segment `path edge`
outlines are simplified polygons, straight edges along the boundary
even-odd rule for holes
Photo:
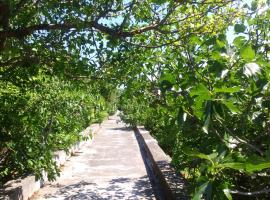
[[[3,188],[0,188],[0,200],[26,200],[28,199],[43,186],[48,181],[47,176],[45,172],[43,172],[43,174],[42,179],[38,180],[36,180],[35,175],[29,175],[24,178],[21,179],[11,180],[4,184]],[[102,124],[94,123],[89,126],[81,132],[80,133],[85,139],[76,143],[70,147],[68,151],[67,152],[63,150],[57,151],[54,152],[54,162],[55,160],[57,166],[59,167],[62,165],[64,165],[68,158],[69,158],[77,152],[84,146],[87,144],[92,142],[94,136],[101,128]]]
[[[139,138],[142,143],[142,148],[145,150],[147,159],[149,161],[148,164],[155,177],[160,185],[159,189],[162,189],[162,195],[161,199],[170,200],[186,200],[191,198],[187,195],[187,181],[181,176],[176,171],[171,165],[171,157],[165,154],[165,153],[158,144],[157,140],[152,137],[149,132],[145,128],[144,126],[135,126],[134,130],[136,134]]]

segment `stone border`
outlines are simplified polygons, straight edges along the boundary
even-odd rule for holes
[[[171,158],[167,155],[165,153],[159,146],[157,140],[153,138],[147,130],[142,126],[138,126],[135,128],[135,132],[143,146],[142,148],[145,150],[147,159],[149,162],[148,164],[155,177],[154,177],[157,181],[159,185],[159,189],[163,190],[160,192],[163,194],[161,199],[171,200],[172,199],[182,200],[191,199],[187,194],[187,183],[185,179],[176,173],[175,169],[171,165]]]
[[[0,200],[26,200],[28,199],[43,186],[46,181],[48,181],[47,178],[46,174],[44,171],[42,180],[36,180],[34,175],[30,175],[22,179],[13,180],[9,181],[5,184],[4,183],[4,188],[0,188]],[[87,138],[87,140],[85,140],[78,142],[71,147],[68,152],[62,151],[64,150],[54,152],[54,159],[58,167],[59,167],[65,163],[69,157],[70,157],[77,152],[84,146],[88,143],[92,141],[93,136],[100,130],[101,126],[100,124],[92,124],[80,133],[83,136]]]

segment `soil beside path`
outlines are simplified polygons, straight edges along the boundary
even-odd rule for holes
[[[92,143],[85,146],[74,156],[67,161],[60,177],[54,183],[48,183],[35,194],[31,199],[35,200],[48,199],[46,200],[91,199],[155,199],[154,193],[140,152],[140,149],[133,130],[126,128],[124,123],[117,123],[118,117],[114,116],[102,124],[102,127],[95,137]]]

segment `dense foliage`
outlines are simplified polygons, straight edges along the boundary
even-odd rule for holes
[[[193,35],[180,45],[167,47],[157,50],[148,50],[142,53],[138,51],[132,53],[143,59],[138,63],[130,65],[145,66],[136,79],[127,83],[121,98],[121,107],[124,121],[132,125],[141,124],[145,125],[157,139],[164,150],[173,157],[173,164],[189,181],[189,187],[194,199],[200,199],[203,193],[205,199],[248,199],[268,199],[270,174],[270,143],[269,139],[270,129],[270,93],[269,32],[270,28],[269,24],[270,14],[269,10],[262,14],[255,12],[256,8],[253,4],[252,14],[240,17],[234,26],[235,37],[232,44],[228,43],[224,30],[214,34]]]
[[[53,150],[66,149],[75,142],[81,139],[78,133],[91,122],[101,122],[104,117],[115,110],[118,95],[117,88],[121,88],[120,102],[119,107],[122,111],[122,119],[131,125],[144,124],[157,139],[164,150],[173,157],[173,164],[189,182],[190,193],[194,199],[244,199],[248,198],[261,199],[269,198],[270,136],[270,85],[269,42],[270,22],[269,0],[246,1],[230,0],[200,0],[196,1],[150,0],[110,1],[106,0],[92,1],[17,0],[9,1],[0,0],[0,108],[1,112],[0,153],[0,182],[32,172],[38,175],[45,169],[52,179],[58,172],[52,157]]]
[[[44,16],[53,11],[55,3],[51,2],[47,7],[34,1],[10,1],[4,2],[0,1],[0,80],[0,152],[0,185],[9,180],[33,173],[40,177],[43,171],[47,172],[48,178],[52,180],[60,172],[53,159],[53,153],[57,150],[67,150],[78,141],[83,139],[80,132],[92,123],[101,123],[103,119],[116,110],[117,91],[115,87],[95,76],[95,71],[99,63],[95,64],[93,60],[84,56],[80,50],[78,42],[82,37],[73,33],[60,31],[37,33],[28,37],[7,38],[3,37],[3,33],[12,29],[21,29],[39,21]],[[57,16],[47,16],[52,20],[56,20]],[[89,53],[90,49],[85,49],[84,54]],[[68,41],[63,37],[69,37]]]
[[[32,77],[35,81],[31,82],[32,86],[22,88],[11,83],[1,83],[1,122],[1,140],[0,144],[1,148],[0,178],[2,182],[16,177],[33,172],[39,177],[44,169],[48,174],[49,179],[53,179],[59,171],[53,159],[53,151],[60,150],[67,150],[72,145],[83,138],[79,135],[80,131],[91,123],[100,123],[107,115],[115,110],[114,102],[109,102],[103,96],[101,91],[83,82],[75,84],[72,82],[63,80],[48,76],[41,75],[37,77]]]

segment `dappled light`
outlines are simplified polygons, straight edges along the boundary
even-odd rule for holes
[[[181,199],[241,199],[266,200],[270,198],[270,10],[270,0],[94,0],[59,0],[0,0],[0,199],[9,193],[8,188],[18,190],[21,196],[27,193],[19,184],[27,180],[36,181],[33,191],[45,183],[45,188],[52,188],[51,192],[41,189],[40,198],[55,199],[59,196],[63,199],[136,199],[169,198],[160,191],[165,190]],[[166,183],[160,186],[151,169],[156,166]],[[64,180],[63,174],[68,174],[64,169],[75,174],[68,182],[56,184],[55,180]],[[150,134],[145,139],[137,133],[139,125]],[[158,149],[159,153],[152,155],[152,164],[144,157]],[[112,177],[107,178],[100,182],[99,178],[110,172]],[[179,185],[179,193],[172,189],[174,184]],[[138,172],[137,176],[129,177],[129,169],[131,174]],[[165,172],[169,169],[168,178]]]

